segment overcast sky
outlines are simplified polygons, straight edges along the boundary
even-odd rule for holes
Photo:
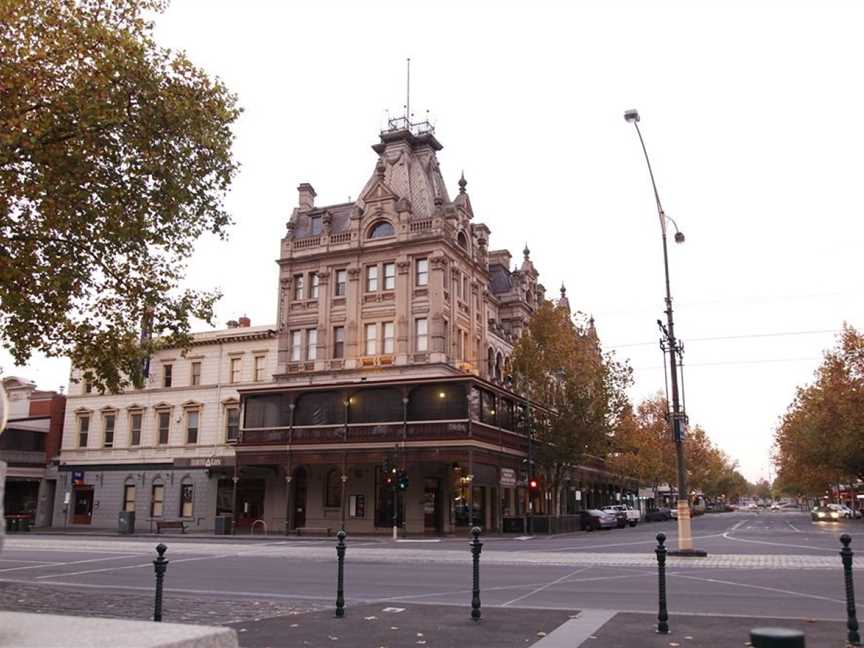
[[[603,344],[632,362],[636,383],[631,394],[636,401],[664,387],[656,321],[663,313],[663,271],[659,224],[647,172],[635,131],[621,116],[626,109],[637,107],[664,206],[686,235],[686,244],[669,249],[677,331],[686,346],[685,392],[688,415],[740,463],[747,478],[769,477],[772,430],[799,385],[807,382],[844,321],[864,328],[861,263],[864,121],[861,114],[864,6],[859,2],[504,3],[500,2],[248,2],[176,0],[156,22],[159,42],[186,51],[192,60],[235,90],[245,111],[237,127],[236,155],[244,166],[227,200],[236,221],[229,243],[202,240],[190,266],[187,283],[198,288],[221,288],[218,323],[247,313],[255,324],[275,322],[278,248],[301,181],[314,185],[320,205],[356,198],[375,166],[372,150],[387,109],[397,115],[405,102],[405,57],[412,58],[411,106],[417,120],[429,112],[444,150],[438,156],[452,196],[463,168],[477,221],[492,228],[491,249],[507,247],[518,257],[526,241],[551,297],[565,281],[573,308],[594,314]],[[27,369],[15,368],[3,351],[0,366],[51,389],[67,382],[67,363],[35,359]]]

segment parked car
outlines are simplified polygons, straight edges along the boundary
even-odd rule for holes
[[[583,530],[590,531],[603,528],[614,528],[619,524],[616,515],[600,510],[592,509],[580,511],[580,525]]]
[[[637,510],[625,505],[612,505],[601,508],[603,511],[615,514],[618,521],[618,526],[623,527],[627,525],[634,527],[637,525],[641,517],[640,512]]]
[[[843,504],[828,504],[827,506],[831,509],[840,513],[843,518],[848,519],[856,519],[861,517],[860,511],[856,511],[847,506]]]
[[[840,520],[842,516],[841,512],[828,506],[817,506],[812,509],[811,514],[811,519],[814,521],[836,521]]]
[[[670,509],[666,508],[659,508],[647,512],[645,517],[645,521],[666,521],[671,519],[671,513]]]

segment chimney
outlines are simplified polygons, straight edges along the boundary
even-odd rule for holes
[[[229,329],[237,328],[239,325],[237,321],[235,320],[229,320],[226,324]]]
[[[241,328],[247,328],[251,326],[251,320],[245,315],[244,315],[239,318],[238,322],[238,326]]]
[[[314,208],[314,200],[317,194],[311,184],[307,183],[302,183],[298,186],[299,202],[299,209],[302,211],[307,211]]]

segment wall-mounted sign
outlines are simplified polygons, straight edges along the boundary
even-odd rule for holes
[[[210,457],[195,457],[175,458],[174,465],[178,467],[203,468],[213,468],[234,465],[234,457],[225,456],[221,457],[212,456]]]
[[[575,490],[574,495],[576,501],[581,501],[582,499],[582,494],[581,490]]]
[[[83,485],[85,480],[84,477],[84,471],[73,471],[72,475],[73,485]]]
[[[516,477],[515,470],[508,468],[500,468],[500,485],[506,487],[514,487],[516,484]]]

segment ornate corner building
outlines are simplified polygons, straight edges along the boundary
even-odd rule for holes
[[[512,346],[545,294],[526,246],[520,267],[511,269],[511,254],[505,250],[489,250],[490,228],[476,222],[463,173],[454,199],[449,195],[436,155],[442,147],[428,123],[415,124],[393,119],[372,148],[378,156],[372,173],[355,202],[318,206],[312,185],[300,184],[298,205],[288,222],[279,260],[278,357],[275,384],[240,390],[244,413],[241,441],[237,448],[238,506],[265,510],[265,516],[288,529],[344,529],[360,532],[386,532],[396,524],[408,533],[443,532],[475,524],[499,531],[507,526],[506,518],[522,518],[528,505],[525,477],[529,442],[524,423],[529,404],[507,387]]]

